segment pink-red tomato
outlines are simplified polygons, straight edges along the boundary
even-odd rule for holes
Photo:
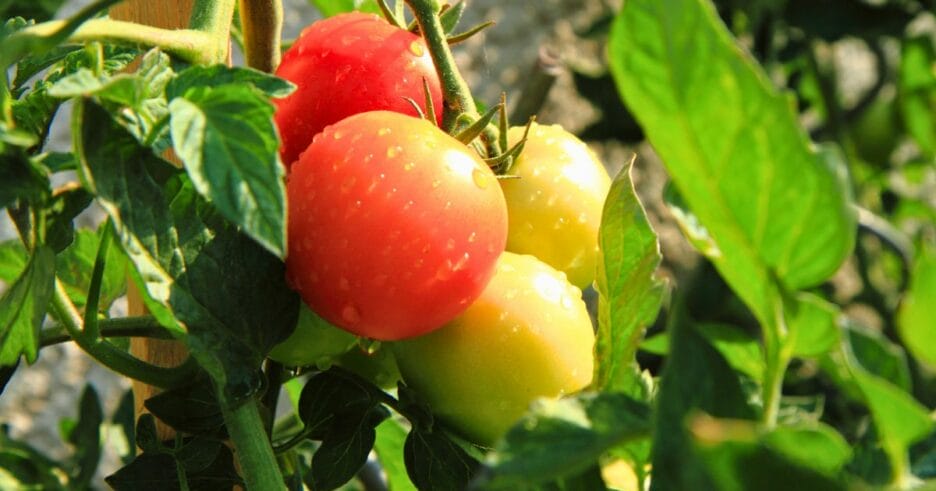
[[[286,261],[289,281],[313,310],[330,322],[360,336],[383,340],[395,340],[419,335],[438,328],[462,312],[483,291],[506,244],[507,212],[503,194],[493,173],[474,152],[427,121],[387,111],[357,114],[331,126],[316,137],[292,168],[288,181],[288,253]]]
[[[424,41],[419,36],[393,26],[375,14],[348,13],[318,21],[308,26],[285,54],[275,74],[296,84],[298,89],[287,97],[277,101],[275,119],[282,140],[281,157],[285,165],[290,166],[316,135],[326,127],[353,114],[376,110],[387,110],[413,115],[418,115],[406,98],[416,101],[425,109],[423,79],[427,81],[433,101],[441,108],[442,94],[438,77]]]

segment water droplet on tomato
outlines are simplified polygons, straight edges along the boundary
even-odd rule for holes
[[[443,208],[444,210],[448,210],[451,209],[452,205],[452,202],[447,200]]]
[[[402,152],[402,147],[398,145],[394,145],[396,146],[389,147],[387,150],[386,154],[388,158],[393,158],[397,156],[398,154]]]
[[[518,293],[519,292],[515,289],[510,289],[506,291],[504,295],[505,299],[510,300],[511,300],[517,297]]]
[[[378,136],[384,136],[388,135],[392,132],[390,128],[382,128],[377,131]]]
[[[562,307],[568,310],[572,308],[574,306],[574,302],[572,298],[566,295],[562,296],[561,303]]]
[[[489,176],[481,169],[477,168],[472,171],[472,180],[478,187],[482,189],[486,188],[489,184]]]
[[[340,139],[344,136],[344,132],[339,129],[336,129],[333,133],[333,137],[335,140],[339,140]]]
[[[583,213],[580,213],[577,219],[579,223],[583,224],[587,222],[588,220],[588,216],[586,212],[581,212]]]
[[[556,195],[551,195],[547,202],[547,206],[550,207],[555,206],[556,203],[558,198]]]
[[[446,245],[446,249],[449,250],[453,250],[455,247],[455,240],[451,238],[447,240]]]
[[[409,171],[415,168],[416,164],[413,162],[412,161],[405,163],[404,166],[403,165],[404,171]]]
[[[368,154],[364,157],[363,162],[366,164],[370,163],[374,157],[373,154]]]
[[[437,281],[446,281],[451,277],[453,272],[451,260],[446,260],[438,269],[435,276]]]
[[[356,307],[351,304],[347,304],[343,309],[341,315],[343,320],[349,324],[353,325],[358,323],[361,318],[360,313]]]
[[[404,211],[408,211],[414,204],[414,200],[410,200],[404,205],[403,209]]]
[[[470,259],[470,255],[466,251],[453,266],[453,271],[458,271],[464,269],[467,265]]]
[[[441,181],[437,179],[432,181],[431,185],[433,189],[437,188],[441,185]]]
[[[422,56],[425,52],[425,51],[421,44],[417,41],[413,41],[409,47],[410,52],[414,55],[418,57]]]
[[[476,241],[477,237],[477,233],[475,232],[471,232],[468,237],[467,240],[469,243],[473,243]]]

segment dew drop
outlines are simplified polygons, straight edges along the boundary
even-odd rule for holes
[[[391,133],[391,129],[389,128],[382,128],[377,131],[378,136],[385,136],[390,134]]]
[[[467,240],[469,243],[474,243],[477,239],[477,233],[475,232],[471,232],[468,237]]]
[[[409,49],[412,54],[416,56],[422,56],[425,51],[421,44],[416,41],[414,41],[410,44]]]
[[[547,206],[550,207],[555,206],[556,203],[558,198],[556,195],[553,195],[552,197],[551,195],[547,202]]]
[[[350,304],[347,304],[343,309],[341,314],[343,320],[349,324],[353,325],[358,323],[361,320],[360,313],[357,308]]]
[[[472,171],[472,180],[478,187],[482,189],[486,188],[489,184],[489,178],[482,169],[477,168]]]
[[[519,292],[515,289],[510,289],[506,291],[504,295],[506,300],[511,300],[517,297],[518,293]]]
[[[386,154],[388,158],[393,158],[397,156],[398,154],[402,152],[402,147],[398,145],[396,145],[388,148]]]
[[[466,251],[453,266],[453,271],[458,271],[464,269],[467,265],[470,259],[470,255]]]
[[[440,180],[436,180],[438,179],[434,180],[433,180],[431,184],[432,188],[434,189],[439,187],[441,183]]]
[[[415,168],[416,164],[414,162],[410,161],[403,165],[404,171],[409,171]]]
[[[567,296],[562,296],[561,301],[561,303],[562,307],[568,310],[572,308],[574,305],[574,303],[571,297]]]
[[[451,209],[452,205],[452,202],[447,200],[443,208],[444,210],[448,210]]]
[[[446,249],[449,250],[453,250],[455,247],[455,240],[451,238],[447,240],[446,245]]]
[[[408,211],[414,204],[414,200],[410,200],[404,205],[403,209],[404,211]]]
[[[588,217],[587,213],[583,212],[581,213],[580,213],[577,219],[577,220],[580,224],[584,224],[588,221]]]
[[[339,140],[340,139],[344,136],[344,132],[342,130],[338,129],[336,129],[333,133],[333,137],[335,140]]]
[[[451,277],[453,272],[451,260],[446,260],[438,269],[436,272],[436,280],[441,281],[446,281]]]
[[[373,154],[368,154],[364,157],[363,162],[366,164],[370,163],[374,157]]]

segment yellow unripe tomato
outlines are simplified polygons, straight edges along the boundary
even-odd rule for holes
[[[462,314],[449,324],[430,334],[392,344],[398,365],[405,382],[427,401],[435,415],[470,440],[483,445],[492,445],[522,416],[531,402],[538,397],[559,397],[585,388],[592,380],[594,332],[580,290],[568,282],[564,275],[532,256],[505,252],[500,256],[494,276],[480,297]]]
[[[499,180],[507,202],[509,229],[506,249],[511,252],[533,255],[567,275],[570,282],[582,289],[594,282],[598,257],[598,234],[604,202],[612,182],[606,170],[592,150],[575,136],[557,125],[548,126],[533,124],[522,152],[508,173],[520,178]],[[515,127],[508,130],[508,139],[512,145],[522,138],[524,127]]]

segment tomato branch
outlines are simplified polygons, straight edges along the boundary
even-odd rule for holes
[[[52,304],[52,308],[70,337],[86,352],[93,358],[103,365],[116,372],[126,376],[154,386],[165,388],[177,385],[192,378],[199,366],[191,358],[181,366],[169,368],[159,367],[142,361],[108,342],[90,338],[84,330],[82,317],[69,298],[61,281],[56,278]]]
[[[244,49],[247,66],[266,72],[271,73],[278,67],[281,57],[281,49],[280,42],[283,20],[283,10],[281,0],[240,0],[239,7],[239,12],[244,41]]]
[[[101,319],[97,321],[100,337],[104,338],[117,337],[140,337],[162,339],[173,339],[170,333],[152,316],[136,316],[107,319]],[[73,339],[64,324],[55,324],[42,330],[40,334],[40,348],[72,341]]]

